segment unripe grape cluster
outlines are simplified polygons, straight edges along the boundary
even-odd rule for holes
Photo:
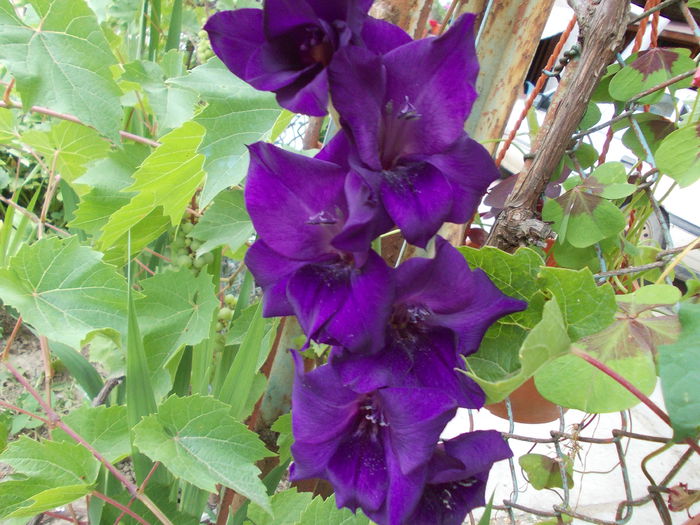
[[[197,275],[202,268],[214,261],[213,253],[207,252],[197,257],[197,250],[202,246],[202,242],[191,237],[191,233],[194,227],[193,223],[189,221],[185,221],[181,225],[171,245],[171,253],[173,264],[178,267],[192,268]]]

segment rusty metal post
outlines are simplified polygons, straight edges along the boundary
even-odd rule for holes
[[[474,138],[485,146],[492,154],[498,143],[484,143],[485,141],[501,138],[517,96],[521,92],[524,80],[555,0],[494,0],[485,18],[477,46],[477,51],[481,68],[477,83],[478,98],[467,122],[466,130]]]
[[[422,38],[434,0],[377,0],[372,7],[370,13],[374,17],[386,20],[402,28],[415,38]]]

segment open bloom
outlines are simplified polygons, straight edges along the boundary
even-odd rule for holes
[[[401,498],[393,497],[395,493],[391,492],[384,506],[378,512],[366,511],[370,517],[378,523],[389,525],[461,525],[469,511],[485,504],[485,490],[489,472],[495,462],[512,457],[512,451],[497,431],[476,431],[460,435],[437,445],[433,455],[427,464],[423,479],[415,475],[394,483],[401,486]]]
[[[379,56],[359,47],[347,47],[337,53],[330,67],[330,79],[334,105],[338,111],[343,127],[354,147],[350,157],[350,164],[368,187],[373,199],[379,202],[410,243],[424,247],[443,222],[464,222],[473,214],[480,199],[490,183],[498,178],[498,172],[487,151],[464,133],[463,127],[476,95],[474,85],[478,69],[473,40],[473,16],[464,15],[443,36],[410,42]]]
[[[398,494],[405,487],[414,491],[413,486],[425,477],[424,468],[432,456],[437,441],[445,425],[455,414],[456,406],[452,398],[438,389],[427,388],[381,388],[369,393],[360,393],[341,385],[336,373],[329,365],[324,365],[304,375],[299,355],[295,354],[298,375],[295,381],[292,397],[292,424],[295,441],[291,449],[294,459],[290,473],[293,480],[320,476],[333,484],[338,505],[354,509],[360,507],[367,512],[377,512],[384,507],[389,491]]]
[[[257,143],[249,147],[251,157],[245,193],[246,206],[259,237],[246,254],[246,264],[264,291],[263,310],[265,316],[296,315],[307,336],[321,342],[370,351],[382,348],[385,326],[394,292],[391,270],[377,254],[367,249],[354,253],[340,250],[333,245],[334,238],[343,229],[348,213],[344,190],[345,170],[334,163],[291,153],[266,143]],[[374,226],[367,224],[370,233]]]
[[[396,293],[386,331],[385,345],[381,352],[371,355],[348,351],[341,348],[334,348],[331,361],[345,383],[357,390],[365,392],[375,389],[380,385],[438,387],[453,396],[463,408],[478,408],[484,405],[484,392],[467,376],[454,370],[464,365],[460,355],[470,354],[477,350],[487,329],[500,317],[526,308],[526,303],[503,294],[481,269],[471,270],[462,254],[443,239],[437,237],[435,258],[412,258],[400,265],[395,271]]]
[[[233,73],[259,90],[275,92],[280,105],[294,112],[319,116],[325,115],[328,104],[328,82],[327,67],[332,61],[336,51],[348,45],[365,45],[374,52],[382,53],[410,40],[409,36],[396,26],[366,16],[372,0],[265,0],[263,9],[243,9],[215,13],[206,24],[213,50]]]

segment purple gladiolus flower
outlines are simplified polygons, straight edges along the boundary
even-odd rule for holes
[[[295,442],[291,448],[294,459],[291,471],[291,480],[319,477],[327,479],[333,484],[338,505],[355,509],[360,507],[367,512],[379,511],[384,506],[390,491],[397,492],[404,483],[404,477],[414,483],[414,478],[423,479],[425,466],[433,454],[436,442],[445,425],[455,414],[456,406],[452,398],[438,389],[427,388],[381,388],[369,393],[359,393],[342,385],[336,373],[329,365],[324,365],[304,375],[300,356],[295,353],[297,376],[292,393],[292,423]]]
[[[443,239],[437,237],[435,258],[412,258],[395,269],[396,293],[386,331],[385,348],[373,355],[365,355],[339,348],[334,349],[331,361],[344,383],[359,391],[367,392],[376,389],[379,385],[438,387],[453,396],[463,408],[480,408],[484,401],[483,391],[465,374],[454,372],[465,364],[458,354],[467,355],[477,350],[486,331],[496,320],[506,315],[526,308],[526,303],[503,294],[480,269],[471,271],[462,254]]]
[[[403,489],[398,492],[403,498],[388,497],[386,503],[379,511],[364,511],[375,521],[383,525],[461,525],[469,511],[485,504],[485,490],[489,472],[495,462],[512,457],[512,451],[497,431],[476,431],[463,434],[439,444],[425,469],[422,480],[417,473],[401,480],[394,480],[394,486]]]
[[[292,111],[317,116],[326,115],[328,103],[328,84],[327,67],[332,61],[336,51],[348,45],[365,45],[374,52],[382,53],[411,40],[399,27],[366,16],[373,0],[265,0],[263,9],[243,9],[219,12],[209,19],[204,28],[208,31],[213,50],[232,72],[257,89],[275,92],[280,105]]]
[[[474,212],[482,195],[499,174],[487,151],[464,133],[463,127],[476,95],[474,86],[478,69],[472,34],[474,17],[465,14],[443,36],[410,42],[379,56],[359,47],[347,47],[337,53],[330,67],[330,82],[333,101],[354,149],[349,162],[363,180],[374,200],[379,201],[410,243],[424,247],[444,221],[464,223]],[[352,250],[352,242],[344,246]]]
[[[264,291],[263,312],[266,316],[296,315],[307,336],[321,342],[340,345],[353,349],[376,352],[383,345],[384,330],[394,292],[391,270],[376,253],[368,250],[352,253],[340,250],[333,245],[334,238],[343,229],[348,213],[344,190],[346,175],[344,168],[330,162],[291,153],[266,143],[257,143],[249,147],[251,157],[245,193],[246,206],[259,237],[246,254],[246,264]],[[373,237],[373,224],[368,224],[367,229]]]

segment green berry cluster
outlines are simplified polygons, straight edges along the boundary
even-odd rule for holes
[[[234,309],[238,299],[232,295],[224,295],[224,306],[221,307],[217,315],[215,347],[216,350],[223,350],[226,343],[226,336],[229,329],[230,328],[234,313]]]
[[[202,30],[198,32],[198,39],[196,49],[196,56],[198,64],[202,64],[208,61],[214,54],[206,31]]]
[[[196,252],[201,247],[202,242],[191,237],[191,233],[194,227],[193,222],[184,221],[179,229],[171,245],[171,252],[173,264],[178,267],[193,268],[196,274],[204,267],[214,261],[214,254],[207,252],[197,257]]]

